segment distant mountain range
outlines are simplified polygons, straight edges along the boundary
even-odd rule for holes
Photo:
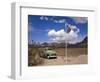
[[[67,44],[69,45],[66,47],[71,48],[77,47],[82,48],[84,47],[87,48],[88,44],[88,37],[87,36],[83,39],[84,40],[80,42],[75,44]]]
[[[31,44],[29,44],[29,47],[34,47],[32,46],[37,47],[47,47],[60,48],[65,48],[67,46],[69,48],[85,48],[83,47],[87,48],[88,44],[88,37],[87,36],[83,39],[84,40],[75,44],[67,44],[66,46],[66,43],[56,43],[58,42],[49,43],[45,42],[41,44],[39,43],[35,44],[37,43]]]

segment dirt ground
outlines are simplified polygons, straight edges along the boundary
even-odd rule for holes
[[[69,57],[65,58],[64,56],[57,56],[57,59],[44,59],[44,63],[41,65],[45,66],[46,64],[46,66],[51,65],[65,65],[69,64],[67,65],[76,64],[87,64],[88,61],[87,58],[88,60],[87,55],[81,55],[77,57]]]
[[[88,63],[88,59],[87,55],[79,55],[81,56],[73,57],[68,57],[67,60],[67,64],[87,64]]]
[[[40,57],[36,55],[36,56],[32,58],[31,56],[31,58],[33,61],[34,59],[39,60],[35,62],[37,63],[38,62],[40,63],[34,66],[44,66],[57,65],[67,65],[80,64],[87,64],[88,62],[87,48],[68,48],[67,50],[67,54],[65,53],[66,51],[64,48],[58,48],[60,49],[55,49],[55,50],[57,53],[57,58],[55,59],[48,59]],[[36,57],[38,58],[35,58]]]
[[[87,64],[88,62],[88,52],[87,48],[68,48],[67,51],[67,64]]]
[[[69,64],[67,65],[76,64],[87,64],[88,62],[87,48],[68,48],[66,51],[63,47],[63,49],[56,49],[54,50],[58,52],[58,54],[57,59],[44,59],[44,61],[43,65],[64,65]],[[67,54],[64,53],[67,51]]]
[[[66,63],[63,56],[57,56],[57,58],[55,59],[44,59],[44,63],[41,65],[47,65],[45,66],[50,65],[65,65]]]

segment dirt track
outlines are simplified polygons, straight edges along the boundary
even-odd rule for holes
[[[67,64],[87,64],[88,63],[88,59],[87,55],[79,55],[81,56],[73,57],[68,57],[67,60]]]
[[[55,59],[44,59],[44,61],[43,65],[62,65],[66,64],[64,60],[64,57],[62,56],[57,56],[57,58]]]
[[[44,63],[42,65],[46,66],[45,65],[47,66],[48,65],[65,65],[69,64],[67,65],[74,64],[86,64],[88,60],[86,59],[88,59],[87,56],[88,55],[81,55],[76,57],[70,56],[72,57],[67,57],[67,59],[63,56],[57,56],[57,59],[44,59]]]

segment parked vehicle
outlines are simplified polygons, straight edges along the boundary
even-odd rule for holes
[[[57,54],[56,51],[52,50],[54,49],[49,48],[45,48],[45,49],[41,51],[40,56],[41,57],[49,59],[56,59],[57,58]]]

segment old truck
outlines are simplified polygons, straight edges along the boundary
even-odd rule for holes
[[[45,48],[41,51],[40,56],[41,57],[49,59],[56,59],[57,57],[57,52],[55,51],[51,48]]]

